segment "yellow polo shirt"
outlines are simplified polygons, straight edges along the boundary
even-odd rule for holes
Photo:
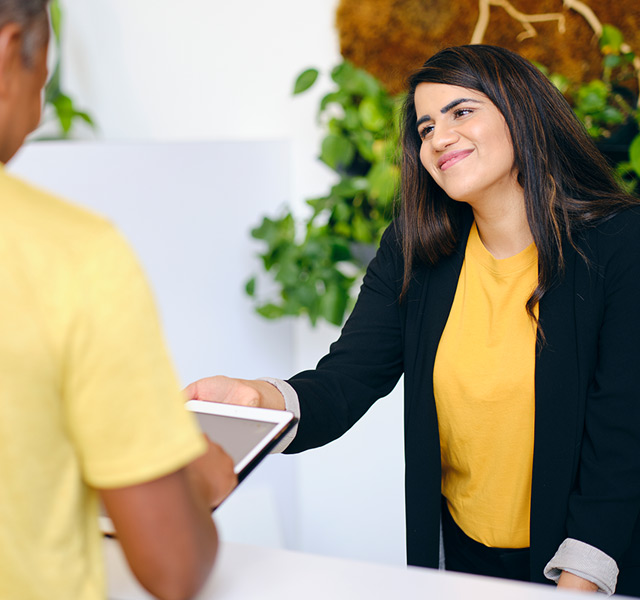
[[[469,537],[490,547],[515,548],[528,547],[534,432],[534,387],[536,328],[524,305],[537,284],[537,251],[533,244],[515,256],[499,260],[494,258],[483,245],[474,222],[467,244],[464,261],[450,314],[437,350],[434,371],[434,387],[439,427],[442,464],[442,490],[454,520]]]
[[[95,489],[127,486],[153,480],[180,468],[204,451],[204,442],[191,415],[186,410],[165,348],[151,294],[139,266],[126,242],[106,221],[13,178],[0,170],[0,598],[30,600],[98,600],[106,598],[100,533],[97,525],[98,499]]]

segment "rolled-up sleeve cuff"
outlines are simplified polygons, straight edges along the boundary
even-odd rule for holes
[[[615,591],[619,569],[615,560],[597,548],[575,539],[567,538],[560,546],[554,557],[549,561],[544,570],[545,577],[557,582],[562,572],[566,571],[590,581],[598,586],[598,591],[607,595],[612,595]]]
[[[285,402],[285,409],[293,413],[296,419],[300,419],[300,403],[296,391],[290,384],[283,380],[269,377],[263,377],[259,379],[269,383],[278,389],[284,398]],[[298,427],[297,422],[292,429],[286,434],[274,448],[270,453],[281,453],[288,447],[295,437],[297,433]]]

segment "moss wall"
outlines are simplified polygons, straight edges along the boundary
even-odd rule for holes
[[[341,0],[337,8],[336,21],[343,56],[380,79],[392,93],[403,90],[405,77],[440,48],[469,43],[479,17],[479,0]],[[598,76],[601,62],[595,33],[582,15],[563,6],[562,0],[511,0],[510,5],[523,14],[559,13],[565,16],[566,30],[563,34],[558,29],[558,20],[531,24],[538,34],[527,39],[517,39],[525,29],[500,6],[491,6],[489,22],[483,42],[511,49],[577,81],[587,81]],[[582,3],[589,5],[601,23],[609,23],[621,29],[626,40],[638,55],[640,48],[640,2],[636,0],[586,0]]]

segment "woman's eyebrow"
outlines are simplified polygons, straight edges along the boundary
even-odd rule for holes
[[[481,101],[476,99],[470,98],[459,98],[447,104],[447,105],[440,109],[441,114],[445,114],[457,106],[462,103],[467,102],[481,103]]]
[[[459,98],[452,101],[440,109],[440,113],[445,114],[460,104],[466,102],[482,103],[481,101],[473,98]],[[428,115],[424,115],[417,120],[416,126],[420,126],[423,122],[431,120],[431,116],[427,114]]]

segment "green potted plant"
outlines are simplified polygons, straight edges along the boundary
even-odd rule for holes
[[[398,135],[397,109],[400,97],[391,97],[374,77],[344,61],[333,69],[331,75],[335,88],[321,99],[318,118],[326,131],[318,158],[338,174],[338,181],[325,196],[308,200],[311,215],[301,224],[289,210],[275,218],[264,217],[260,225],[251,231],[252,236],[266,244],[266,249],[260,255],[265,269],[273,278],[277,287],[276,294],[266,299],[260,296],[256,276],[250,279],[246,287],[247,293],[256,299],[258,313],[268,318],[277,318],[287,315],[307,315],[313,325],[319,318],[340,326],[352,304],[352,288],[362,273],[392,216],[393,199],[399,178],[397,159]],[[315,84],[318,74],[317,69],[308,69],[298,76],[293,94],[303,93]]]
[[[599,44],[602,57],[602,70],[601,77],[587,82],[576,82],[556,73],[549,75],[550,79],[569,100],[574,110],[598,145],[630,190],[636,190],[640,176],[640,107],[639,102],[640,60],[625,42],[619,29],[610,25],[603,25],[599,40]]]
[[[55,61],[51,75],[45,87],[44,102],[45,106],[43,122],[45,133],[39,131],[36,135],[37,140],[67,139],[71,136],[75,123],[80,121],[95,130],[95,124],[91,116],[86,112],[78,109],[74,101],[63,89],[61,83],[61,70],[62,66],[61,47],[61,42],[63,15],[59,0],[52,0],[50,7],[51,24],[53,36],[53,50],[55,54]]]

